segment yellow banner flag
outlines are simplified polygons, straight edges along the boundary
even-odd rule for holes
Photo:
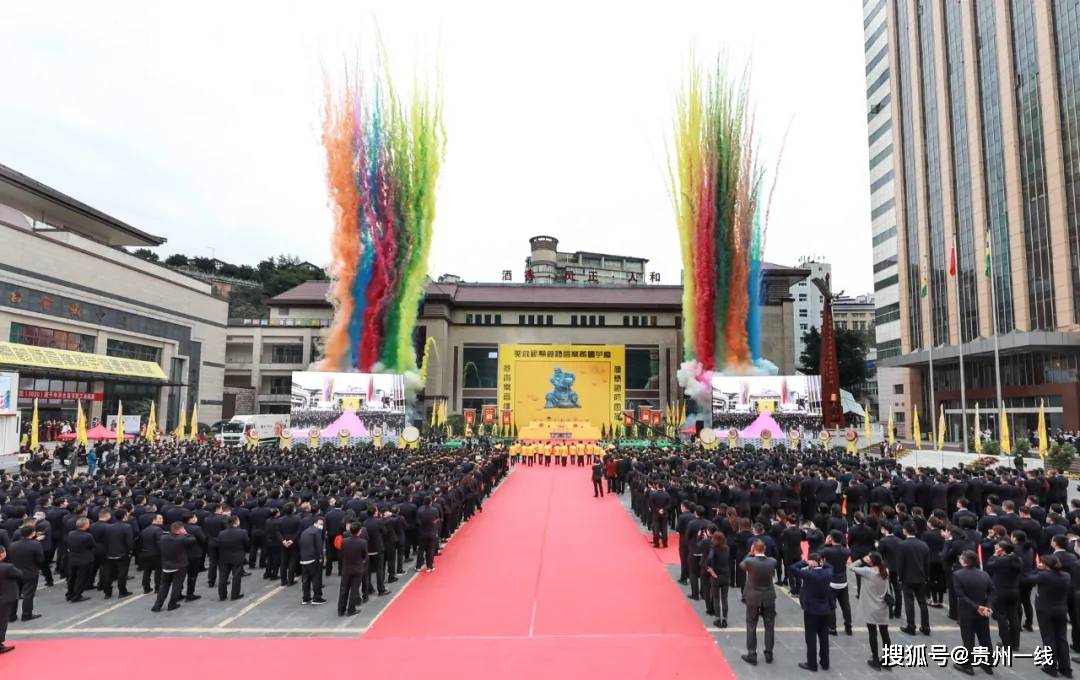
[[[30,431],[29,445],[31,450],[35,450],[39,444],[39,425],[38,404],[38,400],[36,397],[33,402],[33,407]]]
[[[1044,401],[1040,399],[1040,405],[1038,417],[1038,445],[1040,458],[1045,459],[1048,452],[1049,445],[1044,406]]]
[[[975,453],[982,453],[982,435],[979,410],[978,404],[976,402],[975,411],[974,434],[974,449]]]
[[[148,441],[153,442],[157,440],[157,435],[156,404],[151,400],[149,419],[147,424],[145,437]]]
[[[194,403],[192,407],[192,411],[190,423],[190,440],[197,441],[198,430],[197,403]]]
[[[184,440],[186,433],[186,413],[183,405],[181,405],[179,417],[180,417],[179,423],[177,427],[174,431],[174,437],[178,440]]]
[[[1003,408],[1000,414],[1000,443],[1001,451],[1006,454],[1012,454],[1012,445],[1007,415]]]
[[[77,407],[76,439],[76,443],[89,448],[89,443],[87,433],[87,419],[81,405],[81,401],[79,401]]]
[[[115,436],[116,444],[119,445],[123,443],[125,431],[122,405],[122,401],[118,401],[118,408],[117,419],[115,429]]]
[[[921,450],[921,431],[920,427],[917,407],[913,409],[913,423],[912,432],[916,448]]]
[[[939,408],[938,430],[937,443],[937,450],[944,450],[945,434],[945,417],[943,404],[941,404]]]

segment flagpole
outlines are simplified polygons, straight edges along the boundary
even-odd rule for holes
[[[967,428],[966,393],[963,345],[964,341],[963,334],[963,316],[961,304],[960,285],[960,277],[957,272],[959,267],[954,266],[955,260],[953,260],[953,275],[955,283],[957,306],[958,330],[959,371],[962,423],[961,433],[963,453],[968,453],[968,446],[966,434]],[[958,232],[954,232],[954,240],[956,244],[956,259],[959,260],[959,243]]]
[[[930,317],[930,326],[928,336],[929,340],[928,345],[929,371],[930,405],[929,413],[934,414],[937,410],[936,395],[934,379],[933,358],[934,333],[933,320],[933,315],[931,312]],[[935,446],[938,438],[937,429],[937,419],[931,417],[932,436]],[[928,264],[926,272],[930,273],[930,268]],[[927,275],[925,280],[929,278]]]
[[[999,335],[996,312],[997,308],[996,299],[996,287],[994,275],[993,256],[992,229],[987,229],[987,272],[990,278],[991,300],[991,310],[993,342],[997,411],[999,415],[1004,413],[1000,372]],[[998,423],[999,432],[1001,427]]]

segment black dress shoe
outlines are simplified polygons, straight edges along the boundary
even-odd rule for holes
[[[742,660],[751,665],[757,665],[757,659],[756,655],[752,654],[745,654],[741,656]]]
[[[391,590],[389,589],[385,589],[383,590],[378,592],[378,596],[385,596],[389,594],[390,594]]]
[[[1033,627],[1032,623],[1025,623],[1022,627],[1023,630],[1029,632],[1033,632]],[[1044,673],[1047,667],[1043,667]],[[1051,669],[1052,670],[1056,673],[1056,671],[1057,670]]]
[[[931,629],[929,628],[920,628],[920,632],[924,635],[929,636],[931,635]]]
[[[804,662],[799,662],[798,667],[804,670],[812,672],[817,672],[817,667],[811,667],[808,663]]]
[[[131,596],[133,592],[127,591],[123,592],[118,593],[118,599],[120,599]]]
[[[825,671],[829,670],[829,664],[822,662],[820,665],[821,670],[825,670]]]
[[[24,622],[30,621],[36,619],[41,618],[42,614],[33,614],[29,615],[23,615],[20,619]]]
[[[916,631],[914,627],[902,627],[898,630],[903,633],[909,635],[916,635]]]
[[[975,674],[974,670],[971,666],[965,665],[955,665],[956,670],[970,676],[974,676]]]
[[[394,583],[398,581],[399,580],[395,577],[391,577],[386,580],[387,583]]]
[[[867,663],[869,667],[876,671],[881,671],[881,666],[880,662],[875,662],[874,659],[867,659]]]
[[[70,600],[72,603],[76,603],[86,601],[90,599],[90,598],[84,595],[80,595],[80,596],[74,598]]]
[[[770,664],[773,662],[773,653],[770,651],[765,651],[764,654],[765,663]]]
[[[179,603],[175,603],[167,606],[166,609],[168,611],[173,611],[180,608],[181,605]]]
[[[231,597],[230,600],[234,600],[232,601],[238,600],[244,597],[244,594],[240,594]]]
[[[689,583],[688,579],[679,579],[678,583],[683,585],[687,585]]]
[[[201,595],[193,594],[189,594],[183,598],[185,601],[190,602],[197,601],[195,600],[201,599]]]
[[[13,651],[15,649],[14,646],[10,645],[6,645],[0,644],[0,654],[1,654]]]
[[[155,613],[159,613],[162,611],[161,607],[157,606],[152,606],[151,611]]]
[[[1043,672],[1052,677],[1058,677],[1058,673],[1056,669],[1052,667],[1048,666],[1044,666],[1039,669]]]

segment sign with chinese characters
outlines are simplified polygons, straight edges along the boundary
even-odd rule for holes
[[[535,345],[513,344],[499,346],[498,407],[504,411],[512,411],[512,423],[520,428],[534,422],[553,421],[586,421],[597,427],[609,427],[621,419],[625,400],[625,384],[624,347],[608,345]]]
[[[54,399],[72,401],[76,400],[85,401],[103,401],[103,392],[88,392],[68,391],[46,390],[20,389],[18,397],[24,399],[42,399],[40,400]]]
[[[482,424],[486,426],[495,425],[496,411],[497,409],[495,405],[483,405],[481,411]]]
[[[0,364],[44,368],[56,370],[115,375],[162,380],[166,379],[165,373],[157,363],[116,357],[5,342],[0,342]]]

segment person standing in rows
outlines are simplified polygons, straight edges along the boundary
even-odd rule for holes
[[[1070,651],[1067,632],[1068,603],[1071,587],[1070,575],[1062,570],[1060,560],[1051,554],[1039,562],[1037,571],[1021,574],[1021,583],[1038,587],[1035,605],[1043,647],[1051,647],[1055,667],[1047,666],[1042,669],[1052,675],[1054,670],[1061,677],[1072,678]]]
[[[107,526],[104,533],[105,543],[105,558],[101,578],[101,586],[105,599],[111,598],[113,581],[117,582],[118,598],[129,597],[131,593],[127,587],[128,574],[130,566],[130,559],[134,549],[134,531],[127,520],[127,515],[125,509],[117,509],[114,516],[116,520]]]
[[[868,665],[876,670],[882,668],[879,641],[879,635],[881,646],[887,647],[891,645],[891,641],[888,628],[890,616],[887,600],[889,589],[889,575],[882,556],[877,551],[871,551],[857,560],[853,560],[847,569],[862,581],[862,592],[859,597],[858,613],[868,629],[871,654]]]
[[[653,537],[653,548],[668,547],[668,515],[671,510],[672,501],[669,493],[658,485],[654,485],[654,490],[648,495],[648,506],[651,514]]]
[[[217,535],[217,585],[219,600],[224,601],[227,595],[233,600],[237,600],[243,597],[242,590],[242,576],[244,572],[244,566],[250,545],[250,540],[247,532],[240,528],[240,522],[239,517],[231,516],[227,519],[227,526]],[[227,591],[227,586],[231,580],[231,592]]]
[[[957,670],[969,675],[975,675],[971,662],[974,652],[974,642],[977,637],[980,647],[992,648],[990,635],[989,620],[993,613],[990,604],[994,588],[991,576],[977,568],[977,554],[969,550],[962,553],[959,560],[961,567],[952,573],[952,586],[956,589],[958,605],[958,618],[963,644],[968,652],[968,663],[956,664]],[[988,674],[992,674],[992,668],[984,663],[981,668]]]
[[[772,579],[776,560],[765,555],[765,544],[758,539],[750,544],[750,553],[739,565],[740,570],[746,573],[746,580],[743,598],[746,608],[746,639],[747,653],[740,658],[752,665],[757,665],[757,623],[760,618],[764,625],[764,657],[766,662],[771,664],[773,660],[775,609],[776,594]]]
[[[390,592],[386,589],[383,556],[384,558],[385,545],[383,521],[377,515],[377,509],[371,508],[371,514],[363,523],[368,542],[369,565],[367,578],[364,584],[364,596],[370,596],[375,590],[372,585],[371,576],[375,576],[378,595],[382,596]]]
[[[301,533],[299,544],[299,557],[301,568],[302,592],[302,605],[323,604],[327,601],[323,598],[322,587],[322,554],[325,542],[323,531],[325,520],[321,517],[315,517],[314,522]]]
[[[339,553],[340,561],[341,577],[337,609],[338,616],[353,616],[357,614],[361,599],[360,589],[362,582],[366,580],[366,572],[368,561],[368,552],[367,541],[362,535],[362,525],[356,521],[349,525],[348,533],[344,535]]]
[[[300,520],[295,514],[295,507],[292,503],[288,503],[284,506],[282,516],[276,520],[276,528],[280,543],[280,582],[282,586],[291,586],[295,584],[299,564],[298,553],[298,541],[302,528]]]
[[[161,564],[159,546],[160,538],[166,533],[163,528],[164,518],[161,514],[155,512],[151,524],[144,528],[140,533],[138,562],[143,572],[142,579],[143,593],[158,592],[161,584]],[[151,578],[154,582],[151,587]]]
[[[5,547],[0,543],[0,655],[11,651],[15,648],[6,644],[6,635],[10,614],[17,605],[21,586],[22,575],[20,569],[14,565],[6,561],[7,555]]]
[[[415,568],[418,572],[425,564],[427,573],[435,570],[434,561],[438,547],[439,515],[438,510],[432,507],[430,496],[424,496],[421,506],[417,512],[418,535],[417,558]]]
[[[193,540],[186,544],[188,555],[188,563],[186,577],[186,590],[185,601],[192,602],[202,597],[194,592],[199,573],[203,570],[207,544],[206,534],[198,523],[198,515],[193,513],[188,517],[185,531]]]
[[[24,525],[19,528],[18,539],[11,544],[7,559],[20,571],[21,579],[20,597],[22,602],[22,621],[26,622],[41,617],[34,613],[34,604],[35,596],[41,571],[45,564],[44,551],[39,540],[35,538],[35,531],[33,525]],[[15,621],[17,612],[14,604],[9,615],[10,621]]]
[[[1015,554],[1013,543],[1006,541],[995,543],[993,555],[984,560],[984,570],[992,577],[994,588],[994,597],[991,604],[998,627],[999,637],[1002,645],[1015,650],[1019,648],[1021,633],[1021,612],[1019,588],[1023,565],[1021,558]]]
[[[897,576],[902,588],[906,618],[906,626],[900,630],[909,635],[915,635],[915,602],[919,603],[921,632],[926,635],[931,635],[927,598],[927,585],[929,573],[929,548],[925,542],[916,537],[916,524],[908,520],[903,526],[904,539],[897,547]]]
[[[708,576],[709,590],[707,596],[712,604],[713,614],[718,617],[714,621],[714,625],[720,628],[727,628],[728,602],[728,593],[731,579],[730,568],[730,554],[725,535],[722,531],[716,530],[710,537],[710,547],[705,559],[705,572]]]
[[[810,553],[807,560],[798,562],[792,566],[801,581],[800,604],[804,613],[804,632],[807,660],[798,664],[800,668],[813,672],[819,669],[828,670],[830,661],[828,628],[829,614],[833,609],[831,592],[832,567],[823,561],[818,553]]]
[[[336,540],[343,533],[345,517],[344,511],[337,507],[337,499],[332,497],[327,500],[328,508],[324,515],[326,542],[325,576],[330,577],[335,561],[338,565],[338,571],[340,576],[341,570],[340,553],[335,546]]]
[[[162,583],[151,611],[160,612],[168,597],[167,611],[172,611],[180,607],[179,602],[188,570],[189,559],[188,554],[189,546],[195,543],[195,539],[187,533],[184,523],[178,521],[170,525],[169,532],[161,537],[159,542],[162,570]]]
[[[93,536],[89,533],[90,523],[88,517],[82,516],[75,521],[74,528],[66,535],[66,544],[68,548],[68,581],[66,599],[71,602],[81,602],[89,599],[83,594],[86,589],[90,587],[93,571],[95,542]]]
[[[832,580],[830,584],[831,601],[829,619],[829,631],[831,635],[837,635],[836,605],[839,605],[843,617],[845,634],[849,636],[853,634],[851,611],[847,574],[847,565],[851,556],[850,550],[843,545],[844,539],[844,533],[838,530],[832,530],[826,538],[826,545],[822,552],[822,557],[832,570]]]

